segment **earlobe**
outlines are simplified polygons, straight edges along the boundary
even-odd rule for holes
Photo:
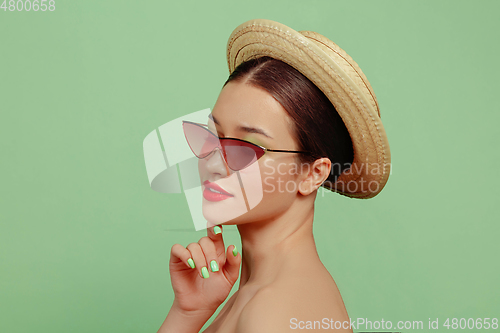
[[[309,177],[305,179],[299,184],[299,191],[302,195],[306,196],[312,193],[315,189],[313,186],[313,182],[311,182],[311,178]]]
[[[303,195],[308,195],[319,188],[329,176],[331,168],[331,162],[329,158],[320,158],[315,161],[309,171],[305,178],[300,182],[299,187],[299,192]]]

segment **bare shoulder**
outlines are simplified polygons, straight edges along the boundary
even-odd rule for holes
[[[349,325],[349,318],[337,287],[331,277],[317,277],[313,280],[298,276],[294,278],[284,278],[258,291],[248,302],[242,310],[238,320],[236,332],[241,333],[259,332],[264,333],[271,332],[275,333],[295,331],[296,329],[319,330],[324,331],[336,322],[346,322],[344,331],[338,327],[335,331],[351,332]]]

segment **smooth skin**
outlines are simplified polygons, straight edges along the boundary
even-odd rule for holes
[[[348,326],[349,318],[339,291],[332,277],[319,259],[313,235],[314,204],[318,188],[328,177],[332,162],[327,158],[319,158],[307,168],[299,169],[299,172],[290,172],[299,160],[297,154],[268,152],[258,161],[262,177],[263,199],[258,205],[248,212],[222,224],[236,225],[240,233],[242,246],[241,252],[234,256],[232,244],[225,250],[222,233],[215,234],[212,227],[207,229],[207,236],[185,247],[176,243],[171,249],[170,271],[175,297],[170,312],[158,332],[197,333],[224,301],[238,277],[241,264],[241,274],[239,288],[227,302],[212,323],[204,332],[230,333],[276,333],[297,331],[299,326],[305,329],[308,322],[318,321],[322,323],[323,317],[344,323],[345,329],[335,329],[341,332],[353,332]],[[291,120],[281,105],[266,91],[242,81],[228,83],[222,90],[212,112],[219,137],[233,137],[255,142],[269,149],[299,150],[291,129]],[[220,154],[213,154],[200,161],[200,179],[215,182],[228,178],[227,170]],[[264,130],[270,137],[241,128],[258,128]],[[211,260],[216,260],[220,269],[217,273],[210,270]],[[202,278],[201,267],[208,267],[209,278]],[[188,258],[193,258],[196,268],[190,268]],[[224,189],[231,193],[231,184],[226,182]],[[307,332],[324,331],[320,326]],[[282,190],[285,183],[289,183],[288,188]]]

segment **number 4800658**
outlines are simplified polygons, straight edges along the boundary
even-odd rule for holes
[[[55,11],[55,0],[8,0],[10,1],[4,0],[0,8],[5,11],[9,10],[10,11],[32,11],[30,10],[37,11]]]

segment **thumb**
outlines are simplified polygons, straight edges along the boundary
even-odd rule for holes
[[[237,249],[234,245],[230,245],[227,249],[226,254],[226,261],[222,270],[227,280],[233,285],[236,281],[238,279],[240,266],[241,262],[241,255]]]

